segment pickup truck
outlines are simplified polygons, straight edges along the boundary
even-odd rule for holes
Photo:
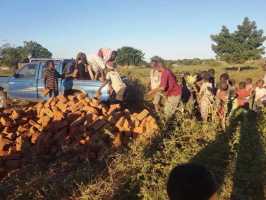
[[[31,59],[30,63],[28,63],[21,67],[14,75],[9,77],[5,77],[1,76],[0,79],[0,88],[6,93],[8,98],[21,100],[38,101],[46,100],[49,97],[45,97],[42,93],[44,86],[44,72],[46,68],[46,63],[48,59]],[[97,91],[101,85],[101,81],[89,80],[73,80],[73,91],[86,93],[90,97],[94,97]],[[73,60],[69,59],[53,59],[55,66],[56,70],[61,74],[63,73],[65,65]],[[101,101],[107,101],[109,97],[108,93],[108,89],[106,86],[102,91]],[[58,83],[59,93],[63,93],[64,89],[63,80],[59,78]]]

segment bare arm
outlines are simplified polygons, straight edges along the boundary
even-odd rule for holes
[[[110,82],[106,80],[106,81],[103,82],[103,83],[98,90],[100,93],[101,91],[101,90]]]
[[[87,69],[89,73],[91,80],[95,80],[95,77],[92,71],[92,68],[90,64],[88,64],[87,67]]]

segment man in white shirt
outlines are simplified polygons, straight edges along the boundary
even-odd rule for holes
[[[106,75],[106,79],[105,82],[103,82],[102,86],[99,88],[98,93],[98,94],[102,94],[101,93],[102,88],[109,84],[109,93],[111,97],[114,96],[114,99],[121,102],[124,100],[124,95],[126,90],[126,86],[124,82],[122,80],[119,74],[115,69],[113,66],[107,65],[107,69],[108,71]]]
[[[161,78],[161,72],[160,72],[155,69],[151,69],[150,74],[150,86],[151,90],[158,88],[160,84]]]
[[[152,68],[150,72],[150,87],[151,91],[152,91],[157,88],[159,88],[161,81],[161,72],[160,72],[157,70],[153,68]],[[153,102],[156,112],[159,112],[160,106],[160,102],[162,98],[162,96],[161,92],[157,92],[154,94],[153,101]]]

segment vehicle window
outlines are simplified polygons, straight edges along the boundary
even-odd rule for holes
[[[42,69],[42,78],[44,78],[44,73],[47,68],[47,67],[46,63],[41,63]],[[60,73],[60,62],[55,62],[55,67],[56,71]]]
[[[17,72],[18,76],[18,78],[34,78],[35,76],[36,68],[36,64],[27,64],[25,65]]]

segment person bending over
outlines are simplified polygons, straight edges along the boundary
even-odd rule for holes
[[[164,100],[165,98],[164,109],[164,115],[166,120],[172,117],[175,113],[179,105],[181,97],[182,91],[182,87],[178,84],[175,76],[173,72],[169,69],[164,66],[163,61],[160,57],[156,56],[151,59],[151,64],[152,68],[160,72],[161,76],[160,85],[156,88],[150,91],[148,95],[150,96],[159,93],[157,92],[162,93]]]
[[[98,95],[96,96],[100,96],[101,95],[101,91],[108,83],[108,91],[111,98],[111,101],[115,101],[122,102],[124,99],[124,95],[126,90],[126,86],[122,79],[121,78],[119,73],[118,73],[113,65],[107,65],[107,70],[106,79],[102,84],[97,93]]]

